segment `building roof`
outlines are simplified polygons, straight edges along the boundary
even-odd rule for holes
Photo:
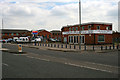
[[[53,33],[60,33],[62,31],[58,30],[53,30],[49,32]]]
[[[100,24],[111,25],[113,24],[111,23],[99,22],[89,22],[87,23],[83,23],[80,25],[88,25],[97,24],[102,25]],[[74,24],[76,25],[70,25],[64,26],[61,28],[67,27],[78,26],[80,24]]]
[[[0,29],[0,32],[5,33],[18,33],[29,32],[28,30],[15,29]]]

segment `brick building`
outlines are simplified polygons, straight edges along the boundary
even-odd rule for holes
[[[43,30],[38,30],[38,32],[37,36],[42,36],[44,41],[48,40],[46,41],[48,41],[50,37],[51,39],[52,35],[49,31]]]
[[[120,43],[120,32],[113,32],[113,42],[116,43]]]
[[[22,37],[31,36],[31,32],[27,30],[23,30],[15,29],[2,29],[0,30],[1,32],[1,37],[2,39],[6,39],[16,37]]]
[[[51,30],[52,38],[56,40],[56,39],[60,41],[61,41],[61,31],[57,30],[53,30],[52,32]]]
[[[79,24],[77,25],[70,25],[62,27],[61,32],[62,30],[62,42],[72,44],[78,44],[80,41],[78,40],[81,40],[81,45],[82,44],[111,44],[112,42],[112,23],[106,23],[96,22],[93,22],[89,23],[85,23],[81,24],[81,37],[80,34],[79,30],[80,30]]]

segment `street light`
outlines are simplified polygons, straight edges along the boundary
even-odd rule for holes
[[[79,48],[81,51],[81,0],[79,0],[79,29],[80,27],[79,32]]]

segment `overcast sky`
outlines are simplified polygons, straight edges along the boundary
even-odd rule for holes
[[[54,30],[61,30],[62,27],[68,25],[80,24],[79,23],[79,17],[78,19],[79,14],[78,12],[79,8],[79,4],[78,1],[80,0],[0,0],[1,14],[3,11],[4,28],[8,29],[25,29],[32,30],[45,29],[49,31]],[[117,30],[118,28],[118,1],[120,0],[81,0],[82,6],[82,23],[93,22],[104,22],[113,23],[113,30]],[[1,15],[0,17],[1,19]]]

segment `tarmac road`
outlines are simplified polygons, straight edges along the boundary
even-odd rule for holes
[[[57,51],[45,50],[37,49],[33,48],[23,47],[23,51],[28,53],[22,55],[18,55],[13,53],[5,52],[3,52],[3,78],[117,78],[118,76],[118,74],[105,71],[98,70],[84,67],[78,66],[79,65],[86,65],[95,67],[96,64],[103,64],[101,65],[103,66],[98,65],[98,67],[104,67],[103,65],[105,65],[116,66],[117,68],[118,62],[118,53],[117,51],[108,53],[104,53],[86,52],[79,53],[77,52],[65,52]],[[3,43],[3,48],[5,48],[9,49],[13,51],[17,51],[17,47],[16,45],[4,44]],[[72,64],[63,64],[64,61],[66,61],[77,64],[77,65],[76,66]],[[88,64],[84,63],[86,62],[90,62]],[[90,63],[97,63],[91,65]],[[81,62],[81,64],[79,64],[77,63]],[[104,68],[100,68],[98,69],[102,69]],[[105,67],[109,68],[107,66]]]

